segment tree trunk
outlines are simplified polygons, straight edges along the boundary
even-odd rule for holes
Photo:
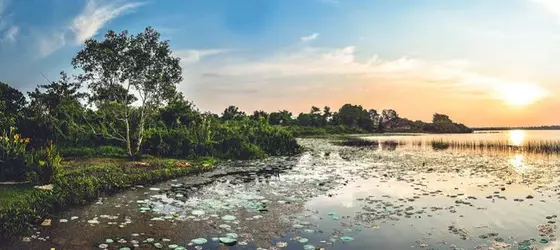
[[[140,154],[142,142],[143,142],[144,130],[145,123],[146,119],[146,115],[144,109],[146,108],[142,108],[141,110],[141,114],[139,127],[138,140],[137,142],[135,154]]]
[[[128,118],[125,118],[126,136],[127,152],[129,156],[133,159],[134,159],[134,155],[132,151],[131,139],[130,134],[130,124]]]

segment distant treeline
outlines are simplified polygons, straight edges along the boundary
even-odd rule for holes
[[[552,125],[550,126],[539,126],[519,127],[482,127],[472,128],[473,130],[480,131],[488,131],[507,130],[560,130],[560,125]]]
[[[254,111],[250,117],[257,120],[262,119],[266,120],[269,124],[287,127],[295,135],[334,134],[363,133],[403,132],[414,133],[472,133],[473,130],[462,124],[454,123],[447,115],[435,113],[431,122],[413,121],[405,118],[401,118],[395,110],[389,109],[384,110],[380,113],[374,109],[366,109],[359,105],[345,104],[336,111],[333,112],[331,108],[326,105],[322,110],[318,107],[312,106],[309,113],[302,112],[295,116],[290,112],[285,110],[276,112],[268,113],[261,111]],[[228,119],[231,117],[237,117],[240,119],[246,115],[235,106],[231,106],[224,111],[222,116]]]

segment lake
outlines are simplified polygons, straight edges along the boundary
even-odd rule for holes
[[[51,227],[38,226],[35,232],[14,243],[2,245],[2,249],[285,249],[396,249],[559,249],[557,226],[560,204],[560,158],[555,154],[536,154],[520,147],[534,141],[560,141],[560,131],[524,131],[518,130],[455,135],[373,136],[364,139],[380,142],[376,147],[347,147],[334,145],[330,139],[298,139],[307,151],[299,156],[274,158],[259,161],[227,162],[220,165],[215,173],[186,177],[152,186],[139,186],[119,194],[101,198],[97,203],[65,211],[55,218]],[[460,147],[433,147],[434,143],[448,145],[452,141],[484,143],[507,141],[505,150],[483,150]]]

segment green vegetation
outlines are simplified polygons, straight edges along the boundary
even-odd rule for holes
[[[476,150],[489,151],[515,151],[532,153],[547,154],[560,154],[560,141],[529,141],[525,142],[521,145],[513,145],[508,141],[451,141],[435,140],[430,142],[430,143],[434,149],[446,149],[450,148],[457,149]]]
[[[85,204],[103,195],[111,194],[124,189],[130,188],[136,185],[147,185],[178,177],[203,171],[213,164],[213,159],[207,159],[191,162],[192,166],[187,166],[185,162],[171,159],[161,160],[157,159],[139,163],[131,162],[124,160],[116,161],[112,159],[105,160],[97,159],[91,163],[85,159],[63,167],[59,176],[53,183],[53,190],[39,190],[28,184],[18,185],[0,185],[0,231],[0,238],[8,238],[13,235],[26,232],[42,220],[69,206]]]
[[[295,119],[290,111],[283,111],[273,112],[269,114],[263,111],[255,111],[250,117],[253,119],[262,118],[267,119],[270,124],[278,126],[286,127],[292,132],[294,136],[319,136],[327,134],[354,134],[377,133],[389,132],[392,133],[473,133],[471,129],[462,124],[454,123],[447,115],[439,114],[434,114],[432,122],[428,123],[420,121],[412,121],[408,119],[399,117],[398,113],[394,110],[390,109],[383,110],[380,115],[375,109],[366,109],[359,105],[345,104],[337,112],[332,112],[330,107],[326,106],[322,111],[317,107],[313,106],[309,113],[300,113]],[[245,113],[239,112],[237,108],[232,106],[229,110],[231,112],[237,111],[236,117],[243,117]]]
[[[140,184],[149,184],[204,170],[183,161],[173,160],[169,158],[185,159],[203,166],[211,165],[213,159],[252,159],[270,156],[291,155],[301,152],[301,148],[291,133],[282,127],[272,125],[263,117],[252,118],[244,115],[232,106],[221,115],[201,112],[175,88],[182,79],[182,71],[178,58],[173,56],[168,41],[161,41],[159,33],[151,28],[147,28],[137,35],[129,35],[126,31],[119,33],[108,31],[102,40],[89,39],[71,62],[79,75],[69,76],[62,71],[59,80],[40,85],[26,96],[18,90],[0,81],[0,182],[20,182],[25,184],[17,185],[0,184],[0,237],[6,237],[24,232],[40,220],[72,205],[84,204],[102,195],[108,194]],[[51,183],[52,191],[34,188],[35,184],[45,186]],[[98,157],[111,157],[101,161]],[[87,93],[81,92],[85,88],[89,89]]]

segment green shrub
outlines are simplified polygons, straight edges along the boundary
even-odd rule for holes
[[[28,164],[31,156],[26,150],[27,145],[29,142],[29,138],[22,138],[19,134],[15,133],[15,128],[11,127],[8,132],[5,132],[4,135],[0,136],[0,180],[19,181],[24,181],[30,175],[31,169]]]
[[[56,147],[52,143],[44,149],[33,152],[33,165],[35,166],[35,170],[37,181],[41,184],[45,184],[52,183],[57,175],[58,175],[62,158]]]
[[[216,124],[204,123],[198,125],[188,126],[183,126],[172,129],[161,129],[153,128],[148,131],[142,153],[162,157],[185,158],[212,157],[232,159],[251,159],[262,158],[270,155],[274,156],[283,155],[290,155],[300,152],[300,147],[294,137],[288,132],[282,128],[274,127],[263,121],[257,121],[246,119],[241,120],[234,120]]]

